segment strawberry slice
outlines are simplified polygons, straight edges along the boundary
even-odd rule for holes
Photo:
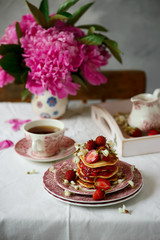
[[[100,200],[104,198],[104,191],[100,190],[102,189],[97,189],[94,193],[92,197],[93,197],[94,200]]]
[[[148,136],[150,136],[160,134],[160,131],[156,130],[158,129],[151,129],[148,134]]]
[[[101,178],[97,178],[95,184],[96,189],[107,190],[111,187],[110,181],[106,180],[108,179]]]
[[[93,150],[89,151],[85,157],[85,161],[88,163],[93,163],[98,161],[99,160],[99,156],[96,150]]]

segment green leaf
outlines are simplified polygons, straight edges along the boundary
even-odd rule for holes
[[[42,0],[40,5],[39,9],[43,14],[44,15],[46,20],[49,21],[49,11],[48,0]]]
[[[6,54],[12,52],[16,53],[20,55],[21,55],[22,51],[21,47],[19,45],[15,44],[3,44],[1,45],[0,46],[0,55],[4,56]]]
[[[88,24],[86,25],[80,25],[75,27],[79,28],[88,29],[91,27],[94,27],[95,29],[95,30],[104,32],[108,32],[108,30],[104,27],[100,25],[94,24]]]
[[[20,43],[20,39],[22,36],[22,32],[20,26],[20,25],[17,21],[16,24],[16,32],[18,39],[19,45]]]
[[[59,14],[63,12],[68,10],[68,9],[79,1],[80,0],[66,0],[59,8],[57,12]]]
[[[118,43],[112,40],[106,38],[106,39],[103,40],[104,44],[105,44],[116,59],[121,63],[122,63],[122,59],[120,55],[120,53],[123,53],[119,50],[118,45]]]
[[[43,14],[39,9],[27,1],[26,0],[27,5],[35,19],[38,24],[45,28],[49,27],[48,26],[47,22],[44,15]]]
[[[22,81],[20,79],[20,77],[24,72],[26,68],[22,66],[21,65],[22,60],[16,53],[12,52],[10,52],[3,56],[0,60],[0,64],[3,69],[8,73],[14,77],[18,79],[18,81]]]
[[[25,88],[21,94],[21,98],[23,102],[24,101],[30,93],[30,91],[29,90]]]
[[[98,34],[89,34],[91,35],[87,35],[78,40],[87,45],[101,45],[102,44],[105,37],[105,36]]]
[[[70,17],[66,16],[65,12],[62,16],[62,14],[57,14],[51,17],[50,16],[49,23],[50,28],[51,27],[55,25],[57,21],[58,20],[62,20],[63,21],[68,19]]]
[[[94,2],[90,2],[92,3],[89,3],[79,8],[76,12],[72,14],[72,18],[67,21],[67,24],[70,25],[74,25],[86,11],[94,4]]]

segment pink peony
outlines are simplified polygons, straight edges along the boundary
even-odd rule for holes
[[[84,45],[75,40],[75,36],[72,32],[64,31],[59,31],[54,27],[47,29],[43,29],[40,25],[36,26],[33,24],[26,32],[25,36],[21,38],[21,43],[24,50],[24,54],[23,56],[27,66],[31,69],[28,76],[27,81],[26,87],[31,92],[35,94],[42,94],[47,88],[53,95],[57,95],[60,98],[64,98],[69,94],[76,95],[77,90],[80,86],[77,84],[72,82],[71,72],[76,72],[81,65],[84,60],[84,53],[83,49]],[[36,27],[36,31],[32,30]]]
[[[105,83],[107,80],[105,76],[99,72],[101,66],[103,66],[107,64],[109,59],[111,55],[105,49],[103,46],[99,46],[101,47],[90,45],[92,46],[85,46],[84,50],[85,52],[85,58],[83,63],[81,67],[81,70],[83,75],[88,82],[93,85],[100,85],[101,83]]]

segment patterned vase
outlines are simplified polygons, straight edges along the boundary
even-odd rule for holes
[[[48,91],[45,91],[45,93],[41,95],[33,95],[31,103],[32,103],[33,110],[38,114],[40,118],[52,118],[57,119],[61,118],[64,113],[65,113],[67,106],[68,102],[68,98],[60,99],[55,96],[51,95]]]

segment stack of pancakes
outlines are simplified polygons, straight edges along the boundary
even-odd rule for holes
[[[95,188],[95,182],[97,178],[103,178],[109,180],[111,184],[118,179],[118,174],[117,176],[118,171],[118,167],[116,164],[118,161],[119,160],[117,156],[112,152],[109,153],[110,157],[110,160],[108,161],[104,161],[100,160],[96,162],[92,163],[87,163],[85,160],[85,156],[83,155],[79,156],[80,160],[77,165],[77,173],[78,177],[77,182],[82,186],[86,188],[93,189]]]

